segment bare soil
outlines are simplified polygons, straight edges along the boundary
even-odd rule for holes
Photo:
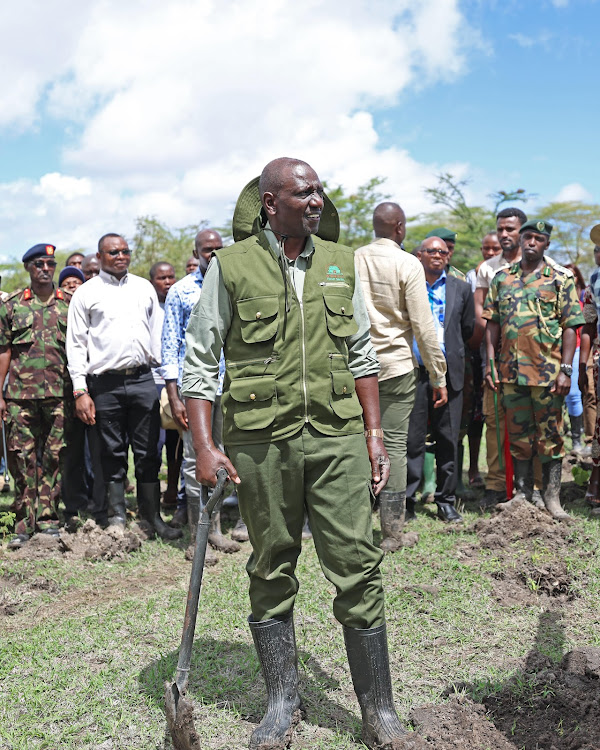
[[[94,560],[114,560],[125,559],[127,555],[139,549],[143,542],[151,538],[153,531],[145,522],[133,523],[126,529],[114,526],[103,529],[90,519],[75,533],[61,532],[60,537],[54,537],[43,534],[36,534],[22,547],[11,554],[12,559],[25,561],[58,558]]]

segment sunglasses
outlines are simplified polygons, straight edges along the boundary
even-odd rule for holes
[[[131,254],[131,250],[129,249],[118,249],[114,250],[104,251],[106,254],[112,256],[110,257],[115,257],[121,254],[125,256],[130,256]]]
[[[54,268],[57,266],[57,262],[52,260],[39,260],[31,262],[35,268],[40,269],[45,267]]]
[[[447,249],[443,250],[435,248],[428,248],[423,251],[429,255],[439,254],[443,257],[445,257],[449,255],[449,251]]]

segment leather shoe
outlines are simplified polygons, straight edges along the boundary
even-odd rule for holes
[[[7,546],[8,549],[13,550],[19,549],[25,544],[29,541],[30,537],[28,534],[14,534]]]
[[[443,521],[448,522],[459,522],[463,520],[461,515],[456,510],[453,503],[447,502],[441,502],[437,501],[437,517]]]
[[[182,528],[186,525],[188,521],[187,514],[187,505],[182,507],[178,507],[174,514],[172,519],[168,525],[174,528]]]

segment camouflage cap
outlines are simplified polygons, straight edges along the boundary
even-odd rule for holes
[[[426,234],[425,239],[432,237],[438,237],[443,240],[446,241],[456,242],[457,233],[451,230],[444,227],[437,227]]]
[[[598,246],[600,246],[600,224],[597,224],[591,229],[590,234],[590,238],[593,243]]]
[[[233,237],[236,242],[240,241],[258,233],[267,222],[267,218],[262,206],[259,191],[259,177],[255,177],[245,186],[240,194],[235,207],[232,223]],[[315,234],[322,239],[330,241],[337,242],[339,236],[340,226],[338,213],[334,205],[327,195],[323,193],[324,203],[318,230]]]
[[[520,227],[519,232],[522,233],[527,230],[533,231],[550,237],[553,228],[552,224],[544,220],[531,219],[527,221]]]
[[[54,257],[56,248],[52,245],[44,243],[39,243],[30,248],[22,257],[22,262],[26,263],[39,257]]]

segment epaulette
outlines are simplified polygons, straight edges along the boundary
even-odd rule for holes
[[[62,289],[58,288],[59,289],[56,289],[55,295],[56,299],[64,300],[65,298],[64,293]]]
[[[25,301],[32,299],[34,295],[32,291],[29,287],[24,290],[22,299]]]
[[[7,302],[15,298],[23,293],[24,291],[23,289],[19,289],[17,290],[12,292],[8,294],[4,301],[5,302]]]
[[[512,265],[508,270],[507,268],[509,274],[514,274],[518,273],[520,266],[520,261],[518,261]]]
[[[546,264],[558,273],[567,277],[575,277],[572,271],[556,262],[555,260],[548,256],[544,256]]]

